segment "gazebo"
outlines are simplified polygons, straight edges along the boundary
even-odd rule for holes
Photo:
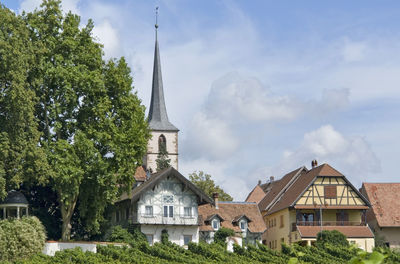
[[[8,194],[6,198],[4,200],[0,201],[0,216],[1,214],[3,219],[10,218],[19,218],[23,216],[28,215],[28,202],[24,195],[20,192],[19,191],[11,190]]]

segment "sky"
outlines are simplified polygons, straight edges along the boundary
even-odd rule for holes
[[[104,59],[125,57],[131,68],[136,92],[148,110],[150,101],[154,40],[155,7],[159,5],[159,39],[165,98],[170,121],[179,129],[179,171],[184,175],[200,170],[212,175],[217,184],[238,200],[243,200],[259,181],[265,182],[273,175],[276,179],[301,166],[310,168],[311,160],[316,159],[319,164],[328,163],[341,172],[358,188],[365,182],[400,182],[398,167],[400,152],[400,1],[251,1],[171,0],[165,1],[107,0],[62,0],[64,11],[70,10],[81,16],[83,25],[91,18],[95,26],[93,32],[95,39],[104,44]],[[41,0],[0,0],[2,4],[18,13],[39,7]]]

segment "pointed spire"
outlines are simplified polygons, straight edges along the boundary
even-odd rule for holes
[[[173,131],[179,131],[174,125],[169,122],[164,99],[163,86],[160,59],[158,41],[157,37],[158,25],[158,6],[156,9],[155,40],[155,44],[154,61],[153,72],[152,91],[150,107],[148,120],[150,129],[154,130]]]

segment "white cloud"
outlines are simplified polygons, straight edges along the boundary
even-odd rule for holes
[[[358,183],[368,175],[375,173],[380,172],[380,162],[372,149],[364,138],[360,136],[346,136],[337,131],[330,125],[324,125],[317,129],[305,134],[303,140],[298,148],[294,150],[285,151],[282,160],[274,170],[278,171],[282,174],[302,165],[308,166],[312,159],[316,159],[320,164],[324,163],[328,163],[347,175],[351,180],[355,179]]]
[[[193,118],[193,120],[189,129],[189,134],[186,139],[185,143],[185,147],[187,155],[193,157],[206,156],[212,159],[222,159],[236,151],[239,145],[238,139],[233,135],[230,128],[223,120],[206,116],[202,113],[198,113]]]
[[[268,88],[263,85],[255,78],[243,77],[237,72],[232,72],[224,76],[213,83],[204,108],[207,114],[211,116],[217,116],[229,122],[235,122],[248,121],[257,122],[269,120],[290,120],[299,115],[299,104],[288,96],[283,96],[273,95]]]
[[[343,59],[347,62],[353,62],[360,61],[364,59],[367,48],[366,44],[363,42],[352,42],[348,40],[347,40],[343,48]]]
[[[108,58],[112,57],[116,57],[119,55],[120,51],[120,43],[118,33],[117,31],[111,24],[108,20],[104,20],[101,24],[96,24],[93,30],[93,36],[97,37],[100,43],[104,45],[104,49],[103,49],[106,57]]]
[[[22,13],[22,11],[28,12],[32,12],[36,8],[40,8],[40,6],[42,2],[42,0],[25,0],[20,3],[19,13]],[[61,3],[63,11],[66,13],[70,11],[75,14],[80,14],[78,7],[78,4],[80,0],[62,0],[62,3]]]

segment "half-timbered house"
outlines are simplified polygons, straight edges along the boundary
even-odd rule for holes
[[[344,175],[327,164],[316,166],[316,161],[313,161],[313,168],[309,170],[305,167],[301,167],[287,174],[277,181],[273,181],[269,189],[258,188],[252,192],[260,196],[260,189],[266,194],[258,203],[268,229],[263,237],[263,242],[274,249],[281,249],[281,243],[292,243],[297,242],[311,245],[319,232],[323,230],[337,230],[346,235],[349,241],[370,252],[374,245],[374,236],[366,221],[366,211],[370,206],[368,201],[351,183]],[[254,199],[256,195],[249,195],[248,199]]]

